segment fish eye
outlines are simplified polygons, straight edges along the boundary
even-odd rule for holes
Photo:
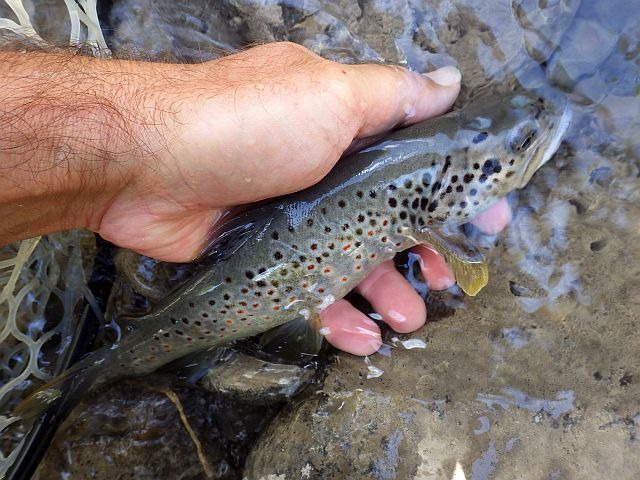
[[[513,153],[519,153],[529,148],[534,142],[537,136],[538,130],[531,122],[527,122],[526,124],[520,125],[511,131],[508,139],[509,147]]]

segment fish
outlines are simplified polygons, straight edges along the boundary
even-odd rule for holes
[[[160,302],[152,311],[130,322],[132,331],[115,346],[96,351],[25,400],[16,410],[18,417],[34,414],[59,400],[66,382],[65,395],[78,399],[89,388],[124,377],[147,374],[180,357],[269,331],[266,335],[276,339],[288,336],[299,340],[302,349],[316,350],[323,338],[319,331],[320,311],[347,294],[378,265],[393,258],[396,253],[419,244],[429,244],[443,254],[463,291],[475,296],[488,280],[488,268],[480,252],[466,240],[459,227],[515,189],[524,187],[536,171],[554,155],[570,123],[571,112],[563,98],[543,98],[526,92],[480,98],[459,110],[391,132],[384,140],[340,160],[328,175],[314,186],[252,208],[230,219],[215,230],[212,241],[199,261],[201,268],[196,275]]]

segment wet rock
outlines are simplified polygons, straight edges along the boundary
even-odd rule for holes
[[[258,408],[235,403],[232,408],[214,396],[200,389],[172,385],[166,378],[156,376],[143,384],[133,381],[121,382],[93,395],[80,405],[58,433],[35,478],[41,479],[58,478],[62,471],[70,478],[118,479],[132,478],[219,479],[239,478],[241,464],[248,446],[261,426],[273,416],[273,409],[262,406]],[[184,410],[188,426],[181,417],[176,402],[165,393],[174,394]]]
[[[250,404],[267,405],[289,400],[309,383],[316,371],[293,365],[279,364],[266,361],[240,353],[236,352],[223,363],[215,366],[204,376],[200,382],[204,389],[222,394],[232,400],[239,400]]]

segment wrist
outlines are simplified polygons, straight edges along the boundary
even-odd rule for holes
[[[157,129],[152,94],[146,83],[153,77],[147,70],[161,66],[135,62],[98,60],[93,58],[45,53],[22,54],[10,52],[0,52],[0,114],[0,213],[4,221],[0,225],[0,244],[31,236],[71,228],[97,228],[101,213],[122,190],[135,179],[137,174],[160,147],[153,134]]]

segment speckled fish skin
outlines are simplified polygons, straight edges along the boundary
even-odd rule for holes
[[[465,223],[512,190],[525,186],[533,174],[556,150],[568,123],[568,110],[564,101],[551,102],[525,93],[481,99],[461,110],[394,132],[384,141],[342,160],[324,180],[314,186],[244,213],[221,227],[205,261],[211,264],[149,314],[139,320],[138,327],[114,350],[108,351],[107,377],[147,373],[174,359],[194,351],[254,335],[301,317],[316,319],[320,310],[348,293],[376,266],[417,243],[412,233],[425,228],[436,230]]]
[[[484,98],[463,109],[392,133],[382,142],[341,160],[328,176],[315,186],[245,212],[220,227],[203,261],[203,270],[149,313],[137,320],[135,329],[115,348],[98,352],[85,360],[84,374],[95,377],[84,386],[121,377],[148,373],[185,354],[254,335],[302,317],[317,321],[320,310],[347,294],[377,265],[392,258],[398,252],[416,244],[416,233],[426,228],[437,232],[466,222],[512,190],[524,186],[535,172],[556,150],[569,121],[564,102],[552,102],[524,94]]]

